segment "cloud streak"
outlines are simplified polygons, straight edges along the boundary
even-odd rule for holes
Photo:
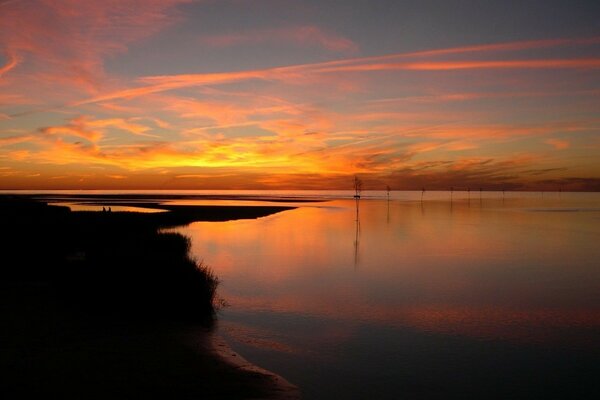
[[[480,60],[452,60],[406,61],[407,58],[420,58],[433,55],[459,54],[469,52],[494,52],[498,50],[509,50],[531,48],[535,46],[548,47],[563,45],[570,43],[597,44],[597,38],[592,39],[521,42],[462,48],[456,48],[414,53],[403,53],[384,56],[367,57],[327,62],[252,70],[220,73],[184,74],[141,77],[138,81],[145,85],[104,94],[74,103],[73,105],[80,105],[119,99],[128,99],[168,91],[190,87],[227,84],[255,80],[291,83],[313,76],[323,74],[330,75],[343,73],[399,71],[437,71],[522,69],[562,69],[585,70],[600,68],[600,58],[563,58]],[[390,60],[401,60],[396,62]]]
[[[11,57],[20,56],[29,69],[29,73],[36,71],[29,77],[41,81],[59,81],[90,93],[95,93],[101,90],[107,77],[103,65],[105,57],[126,51],[129,44],[156,33],[173,21],[172,8],[188,0],[127,0],[85,1],[67,0],[58,2],[50,0],[30,0],[25,2],[14,2],[4,3],[0,19],[0,43]],[[15,59],[7,67],[14,68]]]
[[[5,74],[12,70],[13,69],[22,61],[20,57],[19,57],[15,54],[11,52],[7,52],[8,59],[7,63],[3,66],[0,67],[0,78]]]
[[[309,25],[302,26],[278,28],[258,30],[220,35],[210,36],[200,38],[200,43],[214,47],[226,47],[253,44],[275,43],[292,44],[303,46],[314,46],[337,52],[354,52],[358,51],[358,46],[350,40],[344,37],[327,32],[316,26]]]
[[[370,63],[355,65],[338,66],[322,68],[317,68],[315,72],[326,73],[353,72],[385,71],[392,70],[433,71],[465,70],[466,69],[596,69],[600,68],[600,58],[593,58],[589,59],[550,59],[528,60],[508,60],[476,61],[447,61],[415,62],[385,63]]]
[[[129,184],[146,173],[148,182],[170,182],[174,185],[199,185],[194,179],[221,185],[273,187],[345,187],[348,175],[358,173],[374,185],[410,188],[425,186],[445,189],[460,182],[487,187],[518,187],[526,182],[550,181],[579,175],[564,171],[578,160],[594,160],[590,144],[599,131],[596,105],[599,38],[535,40],[470,45],[361,57],[356,43],[327,26],[319,27],[306,22],[279,28],[276,22],[243,31],[227,31],[227,24],[197,26],[206,8],[203,2],[177,7],[187,0],[28,1],[3,2],[0,17],[0,105],[0,158],[11,178],[19,176],[61,184],[94,177],[108,186]],[[371,55],[380,48],[399,49],[374,43],[354,29],[343,28]],[[275,66],[255,55],[285,47],[294,50],[294,58],[274,54],[282,66]],[[588,176],[598,172],[597,161],[591,161]],[[284,65],[302,56],[312,57],[302,63]],[[322,62],[323,57],[346,57]]]

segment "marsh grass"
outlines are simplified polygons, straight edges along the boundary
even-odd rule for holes
[[[135,213],[70,212],[68,208],[58,207],[21,199],[1,199],[0,206],[3,233],[0,275],[0,280],[50,282],[56,287],[61,300],[69,306],[93,314],[121,315],[129,319],[143,319],[194,320],[210,323],[214,315],[218,280],[209,267],[190,256],[190,239],[177,233],[160,232],[161,227],[170,225],[171,220],[159,219]],[[171,219],[182,220],[185,216],[179,215]]]

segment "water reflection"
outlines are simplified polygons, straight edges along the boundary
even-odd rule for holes
[[[110,207],[111,211],[118,212],[130,212],[151,213],[166,212],[166,210],[148,207],[142,207],[123,205],[117,205],[110,203],[101,204],[81,203],[59,202],[54,203],[54,205],[61,206],[67,206],[72,211],[105,211]]]
[[[359,262],[360,235],[360,212],[359,207],[360,203],[360,199],[358,196],[355,200],[356,213],[355,222],[355,228],[354,251],[354,265],[355,269],[358,266]]]
[[[253,297],[255,292],[271,295],[295,294],[301,298],[317,292],[311,287],[324,281],[333,285],[346,284],[344,295],[360,290],[367,297],[371,294],[370,304],[390,287],[390,292],[381,303],[381,307],[408,302],[419,304],[433,301],[486,304],[509,304],[524,306],[523,302],[562,305],[579,301],[587,292],[572,290],[564,279],[582,288],[587,286],[585,282],[577,282],[584,274],[597,279],[593,259],[582,254],[598,254],[590,240],[583,240],[585,235],[597,230],[596,222],[582,215],[501,211],[485,214],[483,209],[470,209],[456,205],[452,217],[445,213],[443,205],[427,204],[427,214],[415,213],[414,207],[398,204],[392,211],[395,223],[391,225],[386,224],[385,209],[376,204],[366,202],[359,215],[363,222],[346,218],[348,209],[338,202],[334,207],[307,207],[255,221],[236,221],[224,223],[195,223],[184,230],[194,237],[193,251],[212,265],[227,284],[222,285],[225,291],[248,292],[248,297]],[[361,264],[366,270],[360,280],[352,281],[356,275],[347,275],[345,265],[352,265],[356,259],[357,248],[361,249]],[[329,304],[347,304],[348,298],[340,297],[329,287],[318,294],[327,298]],[[543,227],[547,235],[534,235]],[[354,248],[348,249],[344,243],[354,243]],[[320,313],[318,309],[306,312]],[[311,301],[298,301],[305,305]]]
[[[343,393],[343,397],[360,397],[360,388],[352,384],[328,392],[324,387],[331,384],[311,367],[317,361],[338,372],[340,381],[371,380],[392,389],[419,379],[434,383],[450,394],[464,377],[460,373],[473,377],[488,370],[507,382],[516,379],[514,371],[526,367],[567,379],[559,369],[577,359],[582,369],[600,361],[598,343],[600,328],[600,272],[596,266],[600,255],[600,209],[597,201],[572,201],[543,199],[501,197],[489,198],[480,193],[479,201],[471,202],[469,193],[454,193],[451,201],[420,201],[378,200],[342,200],[307,206],[253,221],[234,221],[223,223],[196,223],[180,230],[193,238],[193,253],[213,267],[222,281],[220,294],[232,305],[221,313],[221,331],[247,358],[283,374],[304,388],[308,398],[319,397],[316,393]],[[505,358],[512,350],[520,365],[507,361],[492,368],[485,360]],[[558,365],[539,361],[539,347]],[[415,376],[405,365],[411,359],[423,375]],[[442,365],[441,354],[453,360],[447,367]],[[376,391],[376,396],[394,398],[391,393]]]

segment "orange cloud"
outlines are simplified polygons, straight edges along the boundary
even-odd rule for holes
[[[407,188],[457,186],[451,182],[489,182],[494,187],[509,181],[516,185],[535,173],[546,179],[560,178],[566,163],[541,159],[509,163],[495,147],[518,148],[521,143],[538,151],[534,140],[520,141],[520,137],[543,136],[547,138],[567,132],[588,134],[598,131],[598,120],[575,118],[593,110],[593,99],[599,92],[587,83],[600,65],[600,58],[532,58],[549,52],[518,54],[522,50],[545,49],[558,46],[595,45],[599,39],[532,41],[462,47],[242,71],[149,76],[143,76],[127,85],[123,77],[107,77],[102,63],[106,57],[126,50],[127,45],[156,31],[148,28],[122,7],[115,14],[124,13],[125,39],[119,43],[110,31],[119,20],[99,5],[82,8],[80,16],[106,35],[99,39],[91,32],[74,35],[79,44],[66,43],[63,55],[54,40],[66,40],[61,32],[50,36],[48,68],[39,66],[46,55],[21,39],[10,49],[22,59],[20,65],[0,68],[11,71],[1,82],[0,102],[8,106],[0,117],[3,128],[19,127],[16,115],[21,115],[26,129],[2,131],[0,157],[14,168],[18,161],[34,166],[78,164],[73,169],[110,168],[114,175],[130,176],[150,170],[185,177],[173,180],[191,180],[227,170],[222,182],[243,185],[320,187],[319,180],[343,187],[347,174],[360,173],[375,185],[393,182]],[[85,115],[39,129],[35,125],[49,113],[55,118],[65,107],[45,105],[45,95],[36,96],[40,109],[23,111],[23,93],[35,93],[41,79],[57,93],[50,96],[54,104],[69,104],[67,112]],[[569,99],[556,98],[540,117],[527,97],[570,96]],[[161,27],[173,20],[172,8],[154,5],[157,19]],[[69,7],[41,2],[58,14],[57,23],[70,23]],[[548,80],[545,73],[519,72],[531,69],[570,69],[551,73],[567,77],[563,80]],[[84,98],[65,89],[68,85],[88,91]],[[462,79],[465,75],[447,71],[468,71],[469,81]],[[523,108],[508,103],[505,98],[516,99]],[[81,59],[81,73],[71,72]],[[505,117],[516,109],[516,119]],[[97,51],[92,48],[97,39],[101,43]],[[309,35],[305,38],[288,40],[318,40]],[[513,52],[499,58],[496,52]],[[460,102],[473,101],[467,108]],[[553,113],[561,102],[560,113]],[[536,161],[544,166],[532,168]]]
[[[22,154],[6,153],[10,160],[30,160],[38,163],[104,165],[114,166],[131,171],[152,168],[232,168],[259,169],[264,172],[280,170],[284,168],[291,173],[314,173],[318,171],[343,172],[350,166],[360,170],[379,169],[379,165],[394,166],[395,151],[385,140],[371,143],[367,140],[347,146],[335,146],[322,153],[318,150],[327,148],[327,141],[336,136],[295,132],[296,127],[287,128],[289,122],[281,121],[278,127],[282,130],[281,134],[268,136],[234,137],[190,136],[190,139],[173,142],[157,142],[111,145],[109,140],[110,136],[104,129],[110,127],[122,127],[123,120],[97,120],[87,117],[78,117],[63,125],[41,128],[42,136],[34,137],[37,148]],[[30,138],[24,137],[15,137],[6,140],[7,144],[23,142]],[[91,144],[67,141],[69,137],[84,138]]]
[[[68,124],[40,128],[39,131],[43,136],[66,137],[78,137],[89,141],[95,144],[101,139],[107,136],[107,128],[116,128],[127,132],[137,136],[152,137],[158,136],[147,133],[151,128],[122,118],[100,119],[94,119],[88,116],[81,116],[70,120]],[[17,137],[12,140],[19,140]]]
[[[555,138],[550,138],[543,141],[546,143],[552,146],[556,149],[558,150],[562,150],[570,147],[570,143],[569,141]]]
[[[532,60],[506,60],[484,61],[461,61],[417,62],[379,63],[373,63],[353,65],[328,67],[317,69],[316,72],[324,73],[343,72],[366,72],[371,71],[404,70],[433,71],[444,70],[479,69],[577,69],[593,69],[600,68],[600,58],[592,58],[590,59],[554,59]]]
[[[593,37],[589,38],[559,39],[537,40],[523,41],[502,43],[467,46],[444,49],[438,49],[414,52],[409,54],[415,56],[425,57],[443,55],[476,52],[522,51],[523,50],[536,49],[564,46],[591,45],[600,43],[600,37]]]
[[[91,127],[105,128],[106,127],[115,127],[122,130],[138,136],[152,137],[156,138],[158,136],[147,133],[147,131],[152,130],[149,127],[133,122],[133,119],[113,118],[108,119],[88,120],[84,122]]]
[[[4,137],[0,138],[0,147],[12,145],[31,141],[34,137],[35,136],[27,134],[25,135],[17,135],[6,137]]]
[[[90,129],[86,117],[80,117],[74,119],[68,124],[60,126],[54,126],[42,128],[39,131],[46,135],[61,136],[73,136],[82,138],[92,142],[96,142],[104,136],[100,131]]]

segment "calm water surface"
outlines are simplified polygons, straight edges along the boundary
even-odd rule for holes
[[[567,398],[588,398],[599,391],[596,370],[600,365],[600,196],[596,194],[507,194],[475,194],[455,193],[451,203],[447,193],[427,194],[424,202],[419,201],[420,194],[393,193],[389,202],[381,192],[360,201],[359,220],[353,199],[299,204],[299,208],[256,220],[195,223],[177,230],[193,238],[193,253],[212,267],[221,280],[220,295],[229,305],[219,312],[218,330],[235,350],[254,363],[279,373],[300,387],[306,399],[337,398],[522,398],[552,394]]]

